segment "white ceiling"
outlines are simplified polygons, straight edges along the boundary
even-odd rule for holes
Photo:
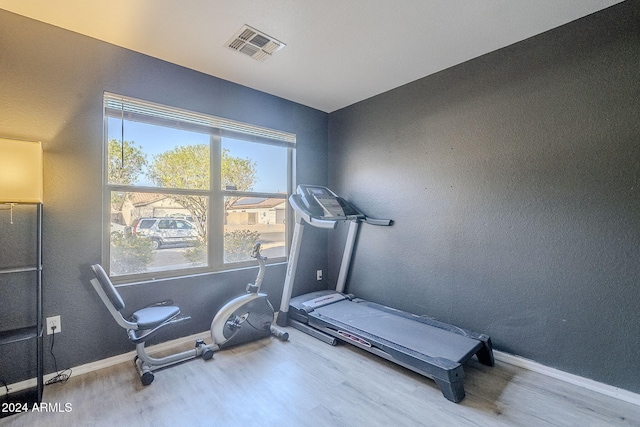
[[[622,0],[260,0],[111,0],[107,1],[67,0],[0,0],[0,8],[284,98],[327,112],[333,111],[569,22],[617,3]],[[245,23],[285,43],[286,47],[264,62],[259,62],[228,48],[224,45]]]

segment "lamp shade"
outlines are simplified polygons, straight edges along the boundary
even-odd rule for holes
[[[33,203],[43,201],[43,152],[41,143],[4,139],[0,139],[0,202]]]

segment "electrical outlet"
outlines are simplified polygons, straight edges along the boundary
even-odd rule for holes
[[[50,335],[54,333],[60,333],[61,331],[61,318],[58,314],[58,316],[55,316],[46,318],[47,335]],[[54,330],[55,327],[55,332]]]
[[[317,281],[321,281],[322,280],[323,272],[322,270],[317,270]]]

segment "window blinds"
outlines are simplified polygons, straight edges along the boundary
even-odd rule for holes
[[[279,146],[294,148],[296,141],[295,134],[265,128],[249,124],[190,111],[166,106],[125,96],[104,92],[104,110],[107,117],[153,124],[206,134],[214,134],[226,137]]]

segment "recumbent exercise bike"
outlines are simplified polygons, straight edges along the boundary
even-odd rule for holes
[[[254,284],[247,284],[246,293],[226,303],[216,314],[211,324],[212,344],[207,344],[201,339],[197,340],[193,349],[158,358],[148,355],[145,349],[145,341],[154,336],[166,327],[189,321],[190,317],[179,317],[181,310],[170,301],[160,302],[135,311],[128,320],[121,313],[125,306],[124,301],[104,270],[99,264],[91,265],[96,277],[90,281],[94,288],[109,311],[119,325],[127,330],[129,339],[136,345],[135,363],[143,385],[150,385],[154,379],[153,371],[194,358],[201,357],[206,360],[212,359],[214,352],[220,349],[263,338],[273,335],[283,341],[288,340],[288,333],[274,326],[274,310],[265,293],[259,293],[265,271],[265,257],[260,254],[261,243],[257,242],[250,255],[258,261],[259,271]]]

